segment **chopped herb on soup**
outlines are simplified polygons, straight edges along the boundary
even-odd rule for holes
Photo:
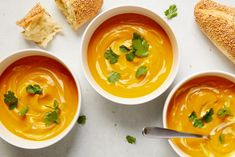
[[[127,54],[126,53],[126,57],[127,61],[131,61],[130,62],[134,60],[135,56],[136,55],[132,52]]]
[[[132,47],[135,55],[139,57],[147,57],[149,54],[149,50],[148,52],[149,46],[149,45],[147,41],[139,34],[137,33],[133,33],[132,43]]]
[[[121,45],[119,48],[120,51],[124,53],[126,53],[130,51],[130,49],[124,45]]]
[[[8,108],[11,110],[15,109],[17,107],[18,103],[18,98],[16,97],[14,92],[10,91],[9,91],[5,94],[4,95],[4,101],[7,106],[8,104]]]
[[[121,77],[120,73],[116,72],[115,73],[114,71],[110,73],[108,77],[109,78],[107,78],[110,83],[114,83],[118,81],[119,81],[120,77]]]
[[[211,121],[212,121],[212,117],[214,113],[214,112],[213,108],[210,108],[209,111],[208,110],[202,118],[203,121],[207,123]]]
[[[231,109],[229,107],[225,106],[222,107],[224,108],[219,109],[217,113],[217,114],[220,118],[224,118],[224,117],[232,115],[231,114]]]
[[[24,107],[20,110],[18,114],[20,115],[18,116],[25,116],[28,111],[29,111],[29,107],[27,106]]]
[[[136,74],[136,78],[139,78],[146,75],[148,71],[147,67],[145,66],[141,66],[137,69]]]
[[[220,144],[224,144],[224,143],[225,139],[224,141],[225,137],[224,134],[221,133],[218,138],[218,140]]]
[[[104,55],[105,59],[107,59],[108,60],[110,64],[114,64],[118,62],[119,55],[118,55],[115,53],[113,51],[110,47],[108,50],[107,49]]]
[[[193,126],[198,128],[202,128],[204,125],[203,121],[200,119],[195,119],[193,122]]]
[[[188,117],[190,121],[194,121],[197,117],[196,112],[194,111],[188,116],[190,117]]]
[[[30,94],[42,94],[42,88],[37,84],[33,85],[29,85],[26,87],[26,91]]]
[[[46,126],[49,126],[54,123],[57,124],[59,123],[59,113],[60,111],[58,102],[55,100],[54,101],[53,107],[47,106],[48,107],[52,109],[52,111],[47,112],[44,117],[44,122]]]

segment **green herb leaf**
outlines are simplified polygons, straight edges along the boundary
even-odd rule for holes
[[[169,19],[171,19],[177,16],[177,8],[175,4],[171,5],[170,5],[168,9],[164,12],[165,16]]]
[[[197,117],[196,112],[194,111],[188,116],[189,120],[193,122]]]
[[[44,122],[46,126],[49,126],[54,123],[57,124],[58,124],[60,120],[59,119],[59,111],[60,111],[58,102],[55,100],[54,101],[53,107],[48,106],[48,107],[53,109],[53,111],[47,112],[44,117]]]
[[[149,55],[148,48],[149,50],[149,45],[147,41],[142,37],[141,36],[141,35],[137,33],[133,33],[132,43],[132,47],[134,51],[134,54],[139,57],[145,57]]]
[[[27,106],[24,107],[20,110],[18,114],[20,115],[18,116],[25,116],[28,111],[29,111],[29,107]]]
[[[42,89],[39,85],[35,84],[36,85],[29,85],[26,87],[26,91],[30,94],[42,94]]]
[[[218,138],[220,144],[224,144],[224,140],[225,138],[224,134],[221,133]]]
[[[132,136],[128,135],[126,137],[127,142],[131,144],[135,144],[136,142],[136,138]]]
[[[85,115],[81,115],[81,117],[80,115],[77,121],[78,123],[84,125],[86,122],[86,116]]]
[[[110,83],[114,83],[118,81],[119,81],[120,77],[121,77],[120,73],[116,72],[115,73],[114,71],[110,73],[107,79]]]
[[[195,119],[193,123],[193,126],[198,128],[202,128],[204,125],[203,121],[200,119]]]
[[[119,55],[115,54],[112,50],[110,47],[108,50],[107,49],[104,55],[105,59],[107,59],[108,60],[110,64],[114,64],[118,61]]]
[[[214,113],[214,112],[213,108],[210,108],[209,111],[206,112],[206,113],[202,118],[203,121],[207,123],[211,121],[212,121],[212,117]]]
[[[119,48],[120,51],[124,53],[126,53],[130,51],[130,49],[124,45],[121,45]]]
[[[126,54],[126,59],[131,62],[132,61],[134,60],[135,56],[135,54],[131,52],[131,53]]]
[[[136,78],[140,78],[141,76],[145,76],[146,75],[148,70],[146,66],[141,66],[137,69],[136,74]]]
[[[220,118],[224,118],[224,117],[232,115],[231,114],[231,109],[229,107],[225,106],[222,106],[224,107],[220,109],[217,113],[217,114]]]
[[[55,111],[50,111],[52,112],[47,112],[44,117],[44,124],[45,122],[46,126],[49,126],[54,123],[58,124],[59,122],[59,117],[57,112]]]
[[[8,91],[7,94],[4,94],[4,101],[7,106],[8,104],[8,108],[11,110],[15,109],[17,107],[18,103],[18,97],[17,99],[14,93],[15,92],[9,91]]]

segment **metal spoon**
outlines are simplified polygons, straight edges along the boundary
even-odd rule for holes
[[[181,132],[169,129],[158,127],[145,127],[142,132],[143,136],[157,138],[165,139],[166,137],[166,139],[173,138],[200,138],[209,139],[209,135],[194,134],[192,133]]]

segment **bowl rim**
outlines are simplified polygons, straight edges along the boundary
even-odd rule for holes
[[[168,89],[175,79],[179,69],[180,59],[180,55],[178,42],[176,36],[174,32],[168,23],[161,17],[156,13],[150,9],[139,5],[118,5],[120,6],[116,6],[104,11],[94,18],[89,24],[85,30],[83,35],[82,38],[80,49],[81,63],[83,71],[85,75],[86,79],[95,91],[105,98],[115,103],[126,105],[137,105],[145,103],[150,101],[160,96],[161,95]],[[104,89],[96,82],[91,73],[87,62],[87,49],[84,53],[84,51],[88,46],[91,38],[93,34],[101,24],[112,17],[116,16],[117,15],[123,14],[125,13],[134,13],[146,16],[158,23],[168,36],[172,45],[173,59],[171,70],[165,81],[161,84],[161,86],[157,88],[153,91],[152,92],[140,97],[132,98],[128,98],[116,96],[108,92]],[[115,13],[116,10],[127,9],[127,8],[132,9],[136,9],[135,12],[131,12],[127,10],[125,11],[121,11],[117,13]],[[152,15],[152,17],[149,16],[144,14],[143,12],[145,12]],[[92,28],[95,27],[94,31]],[[100,24],[97,25],[97,23],[101,23]],[[114,14],[115,15],[110,15],[110,14]]]
[[[56,143],[66,136],[72,129],[76,123],[81,111],[81,101],[82,103],[81,89],[79,81],[76,76],[73,69],[67,64],[66,63],[59,55],[46,50],[33,48],[29,48],[25,49],[21,49],[9,54],[0,59],[0,66],[6,61],[11,59],[15,57],[16,58],[12,60],[14,61],[8,61],[7,65],[2,67],[3,69],[0,75],[1,76],[4,71],[11,65],[18,60],[26,57],[35,56],[43,56],[49,58],[58,62],[68,70],[74,80],[78,94],[78,98],[77,109],[73,118],[69,125],[61,132],[57,135],[49,139],[44,140],[40,141],[31,140],[23,138],[13,133],[5,127],[5,125],[0,122],[0,124],[5,131],[9,133],[13,137],[18,139],[17,142],[11,138],[9,137],[5,137],[1,134],[0,133],[0,138],[1,138],[8,143],[19,148],[28,149],[39,149],[43,148],[48,147]],[[18,141],[19,140],[26,142],[23,144]]]
[[[197,72],[185,77],[185,78],[175,85],[175,86],[170,92],[168,95],[164,104],[162,116],[163,123],[163,127],[166,128],[167,128],[167,111],[171,100],[176,91],[186,83],[196,78],[198,78],[208,76],[214,76],[221,77],[225,79],[234,82],[235,84],[235,81],[233,81],[232,81],[232,77],[235,80],[235,75],[229,72],[224,71],[220,70],[205,70]],[[189,155],[188,155],[184,152],[176,145],[169,139],[168,141],[170,145],[176,153],[180,156],[185,157],[189,157]]]

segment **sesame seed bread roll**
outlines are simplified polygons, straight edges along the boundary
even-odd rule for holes
[[[41,47],[46,47],[47,45],[53,38],[58,32],[62,31],[61,27],[55,23],[51,16],[45,10],[39,3],[34,6],[24,18],[19,21],[16,22],[17,25],[21,26],[24,30],[22,33],[25,39],[28,40],[33,41]]]
[[[235,63],[235,8],[229,7],[215,2],[211,0],[201,0],[195,7],[194,13],[195,15],[196,21],[202,31],[214,44],[218,49],[234,63]]]
[[[60,9],[67,19],[68,23],[72,26],[73,29],[76,30],[95,16],[97,15],[101,8],[103,4],[103,0],[55,0],[57,7]]]

